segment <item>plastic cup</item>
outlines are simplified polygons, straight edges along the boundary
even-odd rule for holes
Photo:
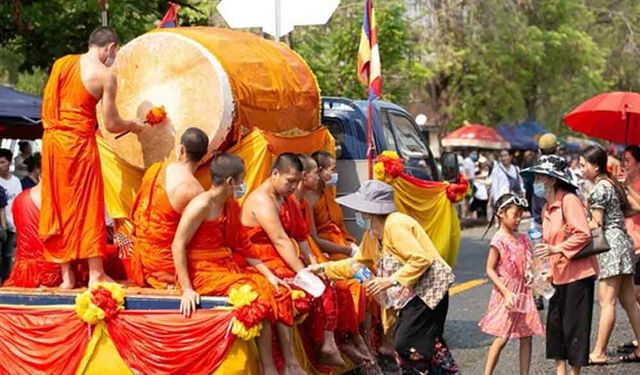
[[[320,297],[324,292],[326,286],[320,278],[314,274],[309,271],[305,270],[300,270],[296,275],[293,281],[294,285],[302,289],[314,297]]]

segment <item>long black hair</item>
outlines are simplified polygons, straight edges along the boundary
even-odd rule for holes
[[[513,197],[516,197],[516,195],[509,193],[505,193],[497,199],[494,205],[493,209],[493,213],[488,225],[482,237],[483,240],[495,221],[498,217],[499,211],[502,212],[506,211],[508,208],[517,204],[514,202],[504,207],[501,207],[504,203]]]
[[[614,187],[620,201],[623,211],[627,206],[628,204],[624,187],[608,171],[607,164],[608,156],[604,149],[598,146],[589,146],[581,153],[585,160],[590,163],[597,166],[600,174],[599,176],[605,176],[604,178],[610,182]]]
[[[640,163],[640,146],[634,146],[627,146],[625,149],[625,153],[629,153],[633,158],[636,162]]]

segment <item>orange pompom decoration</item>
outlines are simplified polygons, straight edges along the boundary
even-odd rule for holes
[[[153,126],[163,123],[167,117],[167,113],[163,105],[157,106],[151,108],[147,113],[145,117],[145,122]]]

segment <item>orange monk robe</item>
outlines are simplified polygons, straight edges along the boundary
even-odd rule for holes
[[[231,289],[247,284],[258,294],[258,301],[267,306],[268,317],[272,319],[278,319],[284,322],[293,322],[293,308],[290,291],[281,287],[277,293],[271,283],[262,275],[252,269],[241,267],[234,260],[233,253],[237,253],[241,256],[251,255],[251,245],[240,221],[240,207],[235,200],[231,199],[226,202],[223,214],[215,220],[203,222],[187,246],[187,260],[189,276],[195,291],[202,295],[221,296],[227,296]]]
[[[351,315],[356,322],[356,326],[364,320],[366,304],[366,294],[363,286],[355,279],[341,280],[334,283],[336,294],[338,301],[338,314],[341,318],[338,322],[338,330],[343,331],[352,332],[353,325]],[[307,200],[303,198],[299,203],[299,207],[303,222],[305,223],[307,235],[307,241],[316,260],[321,263],[328,261],[319,247],[311,235],[312,227],[312,221],[311,219],[312,211]],[[348,300],[344,298],[349,296]]]
[[[320,195],[313,208],[313,213],[316,227],[317,235],[321,238],[343,246],[348,246],[353,243],[356,243],[356,239],[346,230],[343,219],[343,213],[339,204],[335,201],[336,197],[336,193],[335,188],[326,188]],[[330,260],[339,260],[347,258],[345,254],[330,254]]]
[[[9,279],[5,281],[4,286],[35,288],[41,286],[53,287],[58,285],[62,282],[61,275],[61,270],[58,264],[47,262],[44,259],[44,246],[38,234],[40,211],[31,197],[30,193],[31,189],[28,189],[17,195],[12,205],[12,209],[16,230],[17,241],[16,248],[16,259]]]
[[[145,173],[140,188],[133,205],[131,217],[134,227],[133,233],[134,241],[131,263],[131,272],[135,283],[141,286],[150,286],[157,289],[165,289],[175,282],[175,271],[171,248],[175,234],[181,215],[172,208],[165,188],[166,170],[169,162],[153,164]]]
[[[39,222],[39,234],[45,244],[44,255],[46,260],[58,263],[101,256],[106,245],[106,232],[103,184],[97,143],[95,133],[97,125],[96,114],[97,99],[88,92],[81,80],[80,55],[68,55],[55,61],[44,91],[42,110],[44,133],[42,143],[42,204]]]

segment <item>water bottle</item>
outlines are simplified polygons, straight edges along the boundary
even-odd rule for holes
[[[373,273],[366,266],[351,259],[350,258],[349,262],[354,278],[361,284],[363,284],[374,277]],[[372,297],[382,306],[388,308],[390,305],[390,303],[385,292],[380,292]]]
[[[539,244],[543,243],[543,234],[542,229],[539,224],[534,221],[532,221],[528,234],[529,241],[533,249]],[[534,272],[539,273],[545,277],[550,274],[550,268],[549,264],[548,259],[534,259]]]

